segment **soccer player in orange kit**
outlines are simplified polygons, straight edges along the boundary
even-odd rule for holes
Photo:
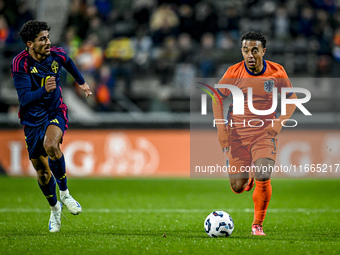
[[[286,114],[276,118],[275,112],[265,115],[258,115],[251,112],[248,106],[248,88],[252,87],[252,101],[253,107],[257,110],[267,110],[271,108],[273,100],[273,91],[275,87],[280,94],[282,87],[292,87],[284,68],[279,64],[269,61],[263,59],[266,51],[266,39],[260,32],[248,32],[242,36],[241,40],[242,46],[241,50],[244,60],[228,68],[219,83],[233,85],[241,89],[244,95],[244,114],[240,115],[233,114],[233,109],[235,102],[230,105],[228,115],[228,124],[217,124],[218,138],[221,146],[227,157],[227,164],[236,169],[235,173],[229,170],[229,177],[231,188],[235,193],[241,193],[245,190],[250,191],[254,184],[254,177],[256,185],[253,193],[254,209],[254,220],[252,224],[252,235],[265,235],[262,226],[271,196],[272,192],[271,179],[270,181],[271,172],[268,170],[275,165],[277,149],[277,139],[275,138],[282,128],[282,121],[291,117],[296,107],[295,105],[289,104],[287,106]],[[223,112],[223,105],[219,104],[213,104],[214,119],[224,119]],[[217,90],[222,100],[226,99],[232,92],[226,88],[221,88]],[[295,93],[288,93],[285,98],[293,99],[297,98]],[[253,163],[255,171],[250,170]],[[263,166],[267,167],[265,172]]]

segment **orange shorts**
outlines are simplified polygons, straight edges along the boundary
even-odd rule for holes
[[[229,174],[232,174],[249,172],[251,164],[257,160],[261,158],[268,158],[276,161],[276,156],[278,145],[277,139],[271,136],[267,135],[260,135],[262,136],[253,137],[242,139],[231,140],[229,150],[226,154],[227,158],[227,165]]]

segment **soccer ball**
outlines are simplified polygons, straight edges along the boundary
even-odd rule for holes
[[[204,227],[207,234],[211,237],[227,237],[231,235],[234,229],[234,223],[232,217],[227,213],[223,211],[214,211],[207,216],[204,222]]]

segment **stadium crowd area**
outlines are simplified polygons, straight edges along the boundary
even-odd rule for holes
[[[240,38],[243,33],[252,30],[260,31],[267,36],[267,52],[265,58],[282,64],[290,77],[338,77],[340,62],[340,10],[339,1],[325,0],[278,0],[266,1],[262,0],[224,1],[218,0],[212,1],[177,0],[173,1],[161,0],[70,0],[69,12],[60,42],[51,42],[55,45],[63,47],[74,61],[95,93],[90,105],[97,111],[119,111],[114,102],[119,98],[130,100],[146,111],[174,111],[181,110],[169,106],[168,102],[177,96],[189,99],[188,88],[196,77],[221,77],[227,67],[242,60],[240,49]],[[37,18],[34,12],[27,7],[27,2],[18,0],[14,1],[0,0],[0,59],[11,59],[23,49],[23,45],[18,35],[19,28],[28,20]],[[2,64],[2,76],[9,76],[9,66]],[[72,79],[65,74],[64,81],[69,86],[74,86]]]

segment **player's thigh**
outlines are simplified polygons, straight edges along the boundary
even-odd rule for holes
[[[58,112],[48,121],[44,139],[44,146],[46,150],[50,147],[58,147],[59,149],[59,144],[62,143],[63,135],[67,128],[67,119],[62,112]]]
[[[232,188],[235,192],[242,191],[244,190],[244,186],[248,181],[249,175],[249,171],[251,167],[251,163],[252,161],[250,152],[247,148],[246,146],[234,146],[237,148],[233,150],[233,144],[231,144],[229,152],[227,152],[227,165],[230,183],[230,184]]]
[[[258,159],[267,159],[265,158],[272,159],[275,163],[276,159],[277,152],[278,146],[278,142],[276,138],[273,138],[269,136],[262,136],[257,139],[253,144],[251,149],[251,153],[254,164]]]
[[[48,125],[48,127],[47,127],[44,139],[44,145],[47,144],[52,143],[56,145],[60,143],[63,136],[63,132],[60,128],[59,126],[55,125]]]
[[[255,167],[255,176],[256,180],[261,181],[265,181],[269,179],[270,179],[272,170],[275,163],[276,159],[278,144],[277,139],[269,136],[261,136],[253,145],[251,151]]]
[[[226,152],[227,160],[227,166],[229,175],[229,179],[230,178],[248,177],[249,170],[252,162],[252,158],[251,153],[248,146],[242,143],[242,142],[238,140],[236,141],[232,141],[228,152]]]
[[[45,131],[45,127],[43,126],[33,127],[25,126],[24,128],[26,147],[29,155],[29,159],[39,159],[40,156],[45,156],[47,155],[45,150],[43,146],[43,143]]]

